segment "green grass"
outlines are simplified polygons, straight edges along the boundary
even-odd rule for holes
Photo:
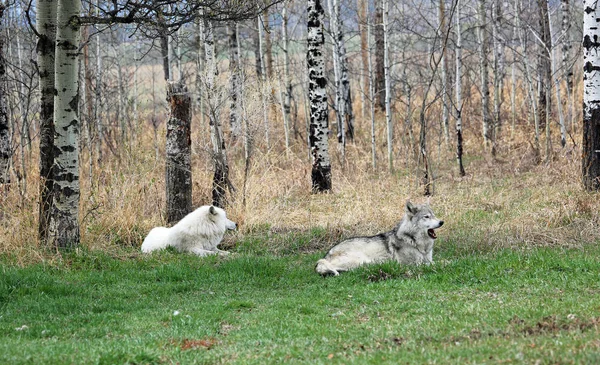
[[[600,247],[588,244],[581,249],[544,248],[518,251],[506,250],[468,256],[441,239],[438,246],[447,246],[436,254],[437,264],[427,267],[408,267],[390,263],[362,268],[336,277],[322,278],[313,272],[314,263],[322,254],[294,253],[275,255],[249,252],[225,259],[211,257],[202,259],[169,251],[149,256],[123,251],[118,258],[97,252],[68,253],[60,265],[37,265],[20,268],[5,261],[0,271],[0,364],[67,364],[272,363],[373,363],[440,363],[444,364],[497,363],[600,363]]]

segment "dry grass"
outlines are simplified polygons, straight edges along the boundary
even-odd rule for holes
[[[277,246],[287,234],[321,229],[325,233],[309,246],[313,249],[322,249],[341,237],[357,234],[369,234],[389,229],[402,217],[405,200],[425,201],[417,182],[418,169],[403,141],[408,140],[403,131],[396,131],[395,173],[386,171],[383,121],[378,121],[379,167],[372,171],[368,121],[359,121],[357,141],[347,146],[346,161],[342,162],[336,141],[331,139],[333,186],[332,194],[310,195],[310,165],[305,141],[297,138],[289,152],[285,150],[279,115],[271,121],[271,143],[268,152],[264,144],[259,100],[250,88],[247,93],[249,119],[258,144],[254,150],[244,192],[244,167],[242,142],[229,146],[232,180],[237,192],[230,196],[229,216],[239,224],[240,230],[226,240],[230,247],[249,236],[263,237],[266,247],[278,252]],[[521,123],[513,135],[506,126],[497,159],[492,159],[482,150],[478,121],[466,119],[465,156],[467,176],[462,179],[456,175],[454,153],[445,146],[438,130],[432,129],[429,136],[429,151],[434,177],[434,193],[431,203],[437,215],[446,221],[439,243],[474,250],[488,250],[503,247],[525,247],[550,245],[573,246],[600,241],[600,196],[581,191],[579,150],[571,145],[564,151],[555,146],[555,158],[548,163],[536,164],[529,140],[532,134],[531,127]],[[90,249],[112,251],[118,247],[139,247],[146,233],[154,226],[164,224],[164,159],[155,160],[153,133],[147,123],[139,128],[130,150],[109,158],[100,169],[95,165],[91,181],[88,172],[87,152],[82,153],[80,218],[82,246]],[[28,162],[27,184],[16,184],[2,192],[0,210],[0,254],[7,255],[22,264],[58,258],[37,243],[37,152],[34,147]],[[196,118],[193,125],[193,204],[197,206],[210,203],[210,189],[212,178],[208,129]],[[159,128],[159,155],[164,156],[164,122]],[[298,124],[305,138],[304,116],[300,114]]]

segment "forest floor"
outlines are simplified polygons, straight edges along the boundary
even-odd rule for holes
[[[169,251],[145,256],[129,248],[111,253],[78,251],[64,254],[60,263],[21,266],[2,265],[0,279],[0,364],[203,364],[224,363],[257,364],[439,363],[448,364],[513,363],[544,364],[597,364],[600,360],[600,248],[597,244],[583,245],[577,248],[545,247],[523,250],[505,249],[479,254],[465,254],[454,239],[441,237],[434,266],[409,267],[389,263],[361,268],[337,277],[322,278],[314,272],[314,264],[322,253],[292,253],[279,255],[251,250],[252,242],[242,242],[236,255],[225,258],[214,257],[200,258]],[[315,232],[293,238],[299,246],[321,234]]]

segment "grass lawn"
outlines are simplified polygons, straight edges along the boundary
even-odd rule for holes
[[[293,253],[278,256],[247,251],[230,258],[198,258],[168,251],[150,256],[124,251],[112,257],[98,251],[67,254],[61,264],[16,267],[5,257],[0,272],[0,364],[65,364],[282,363],[326,364],[331,363],[408,363],[466,364],[477,363],[551,363],[600,364],[600,248],[594,244],[577,249],[545,248],[468,254],[452,248],[452,243],[439,240],[436,255],[437,263],[429,267],[406,267],[391,263],[363,268],[337,277],[322,278],[313,271],[314,263],[323,254]]]

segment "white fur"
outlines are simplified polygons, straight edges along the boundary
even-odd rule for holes
[[[161,227],[153,228],[145,239],[141,247],[142,252],[147,253],[157,250],[164,249],[169,246],[176,248],[180,252],[186,252],[193,253],[199,256],[203,256],[216,254],[225,255],[230,252],[220,250],[217,247],[220,243],[227,229],[232,230],[236,228],[236,224],[227,218],[224,210],[213,206],[202,206],[187,215],[171,228]]]

